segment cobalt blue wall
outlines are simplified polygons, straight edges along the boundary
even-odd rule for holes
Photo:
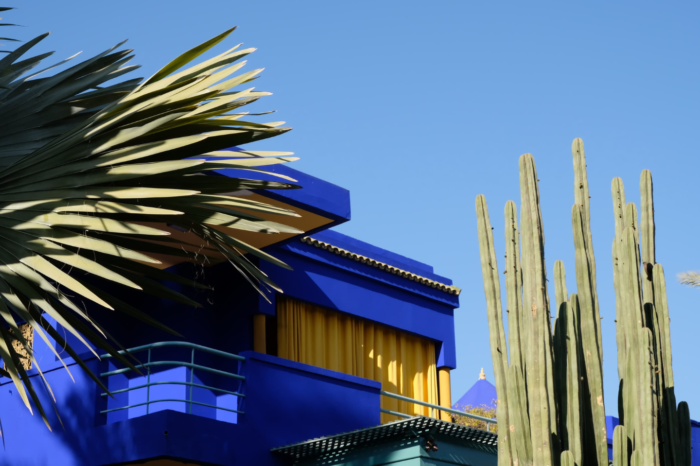
[[[454,308],[458,307],[458,297],[321,249],[298,241],[289,243],[270,252],[289,264],[295,271],[290,271],[262,263],[262,268],[272,280],[284,289],[286,295],[321,306],[360,317],[436,341],[438,367],[456,368],[454,321]],[[260,299],[260,311],[274,316],[276,303],[268,304]],[[427,277],[428,271],[419,271]]]
[[[241,429],[241,435],[245,436],[246,453],[237,453],[238,459],[237,465],[250,464],[262,465],[275,464],[269,452],[271,448],[321,437],[378,425],[380,421],[380,383],[361,378],[253,352],[245,352],[246,394],[242,407],[246,414],[241,416],[238,424]],[[266,457],[270,463],[264,462]]]

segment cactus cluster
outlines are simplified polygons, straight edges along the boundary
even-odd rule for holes
[[[554,263],[556,318],[552,329],[544,251],[544,235],[537,174],[533,156],[527,153],[520,158],[521,213],[518,225],[516,204],[509,200],[505,208],[505,277],[508,336],[504,331],[499,272],[485,196],[477,195],[476,204],[481,262],[486,299],[491,349],[498,401],[497,414],[498,429],[498,466],[603,466],[609,463],[603,388],[601,316],[596,287],[596,269],[590,222],[590,200],[583,143],[577,138],[572,145],[575,201],[572,211],[572,222],[577,293],[568,294],[563,262]],[[620,421],[613,434],[613,466],[690,466],[690,421],[687,403],[676,404],[672,369],[669,318],[663,269],[655,260],[653,193],[650,171],[644,170],[641,177],[641,223],[634,203],[626,203],[622,181],[616,177],[612,183],[615,230],[613,261],[616,301],[619,391],[618,398]]]

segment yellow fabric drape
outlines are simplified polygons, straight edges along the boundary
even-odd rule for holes
[[[437,375],[434,344],[428,340],[351,316],[328,310],[286,297],[277,297],[278,338],[278,355],[283,358],[381,382],[383,390],[438,405]],[[421,414],[429,417],[431,409],[412,403],[383,396],[381,400],[381,408],[413,415]],[[382,422],[397,420],[395,416],[382,414]]]

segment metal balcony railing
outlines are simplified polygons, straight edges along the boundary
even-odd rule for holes
[[[421,401],[408,397],[381,390],[381,395],[431,408],[430,417],[435,417],[435,411],[443,411],[458,416],[463,416],[484,422],[486,423],[487,431],[491,432],[491,424],[496,424],[496,419],[492,419],[465,412],[452,409]],[[383,409],[379,409],[383,413],[405,418],[412,418],[414,416],[399,412]]]
[[[146,414],[148,414],[150,405],[159,402],[183,402],[188,404],[188,412],[192,414],[192,405],[198,405],[239,414],[243,414],[242,411],[222,407],[200,402],[193,400],[193,388],[201,388],[238,397],[245,397],[241,393],[201,384],[194,383],[194,371],[197,370],[244,381],[245,377],[241,375],[195,364],[195,355],[197,351],[239,361],[244,361],[245,357],[186,342],[160,342],[128,349],[118,353],[123,354],[147,351],[147,362],[134,367],[146,370],[146,383],[136,386],[113,391],[109,393],[101,393],[102,397],[146,388],[146,401],[144,402],[100,411],[101,414],[143,406],[146,405]],[[184,367],[189,369],[189,382],[177,381],[163,381],[151,382],[151,367],[162,366]],[[189,392],[187,399],[150,399],[150,387],[157,385],[184,385],[189,387]],[[191,362],[166,360],[162,361],[152,361],[152,349],[163,347],[182,347],[191,349]],[[129,368],[123,368],[101,373],[101,377],[108,377],[133,371]],[[100,356],[104,359],[112,358],[109,354]]]

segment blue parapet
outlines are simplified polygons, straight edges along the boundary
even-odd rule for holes
[[[246,457],[233,464],[268,464],[259,462],[263,458],[267,458],[271,449],[286,444],[372,426],[380,424],[380,397],[381,383],[267,355],[251,352],[241,353],[246,359],[244,372],[246,376],[244,409],[246,414],[242,415],[238,425],[241,429],[241,435],[245,437],[245,453]]]

